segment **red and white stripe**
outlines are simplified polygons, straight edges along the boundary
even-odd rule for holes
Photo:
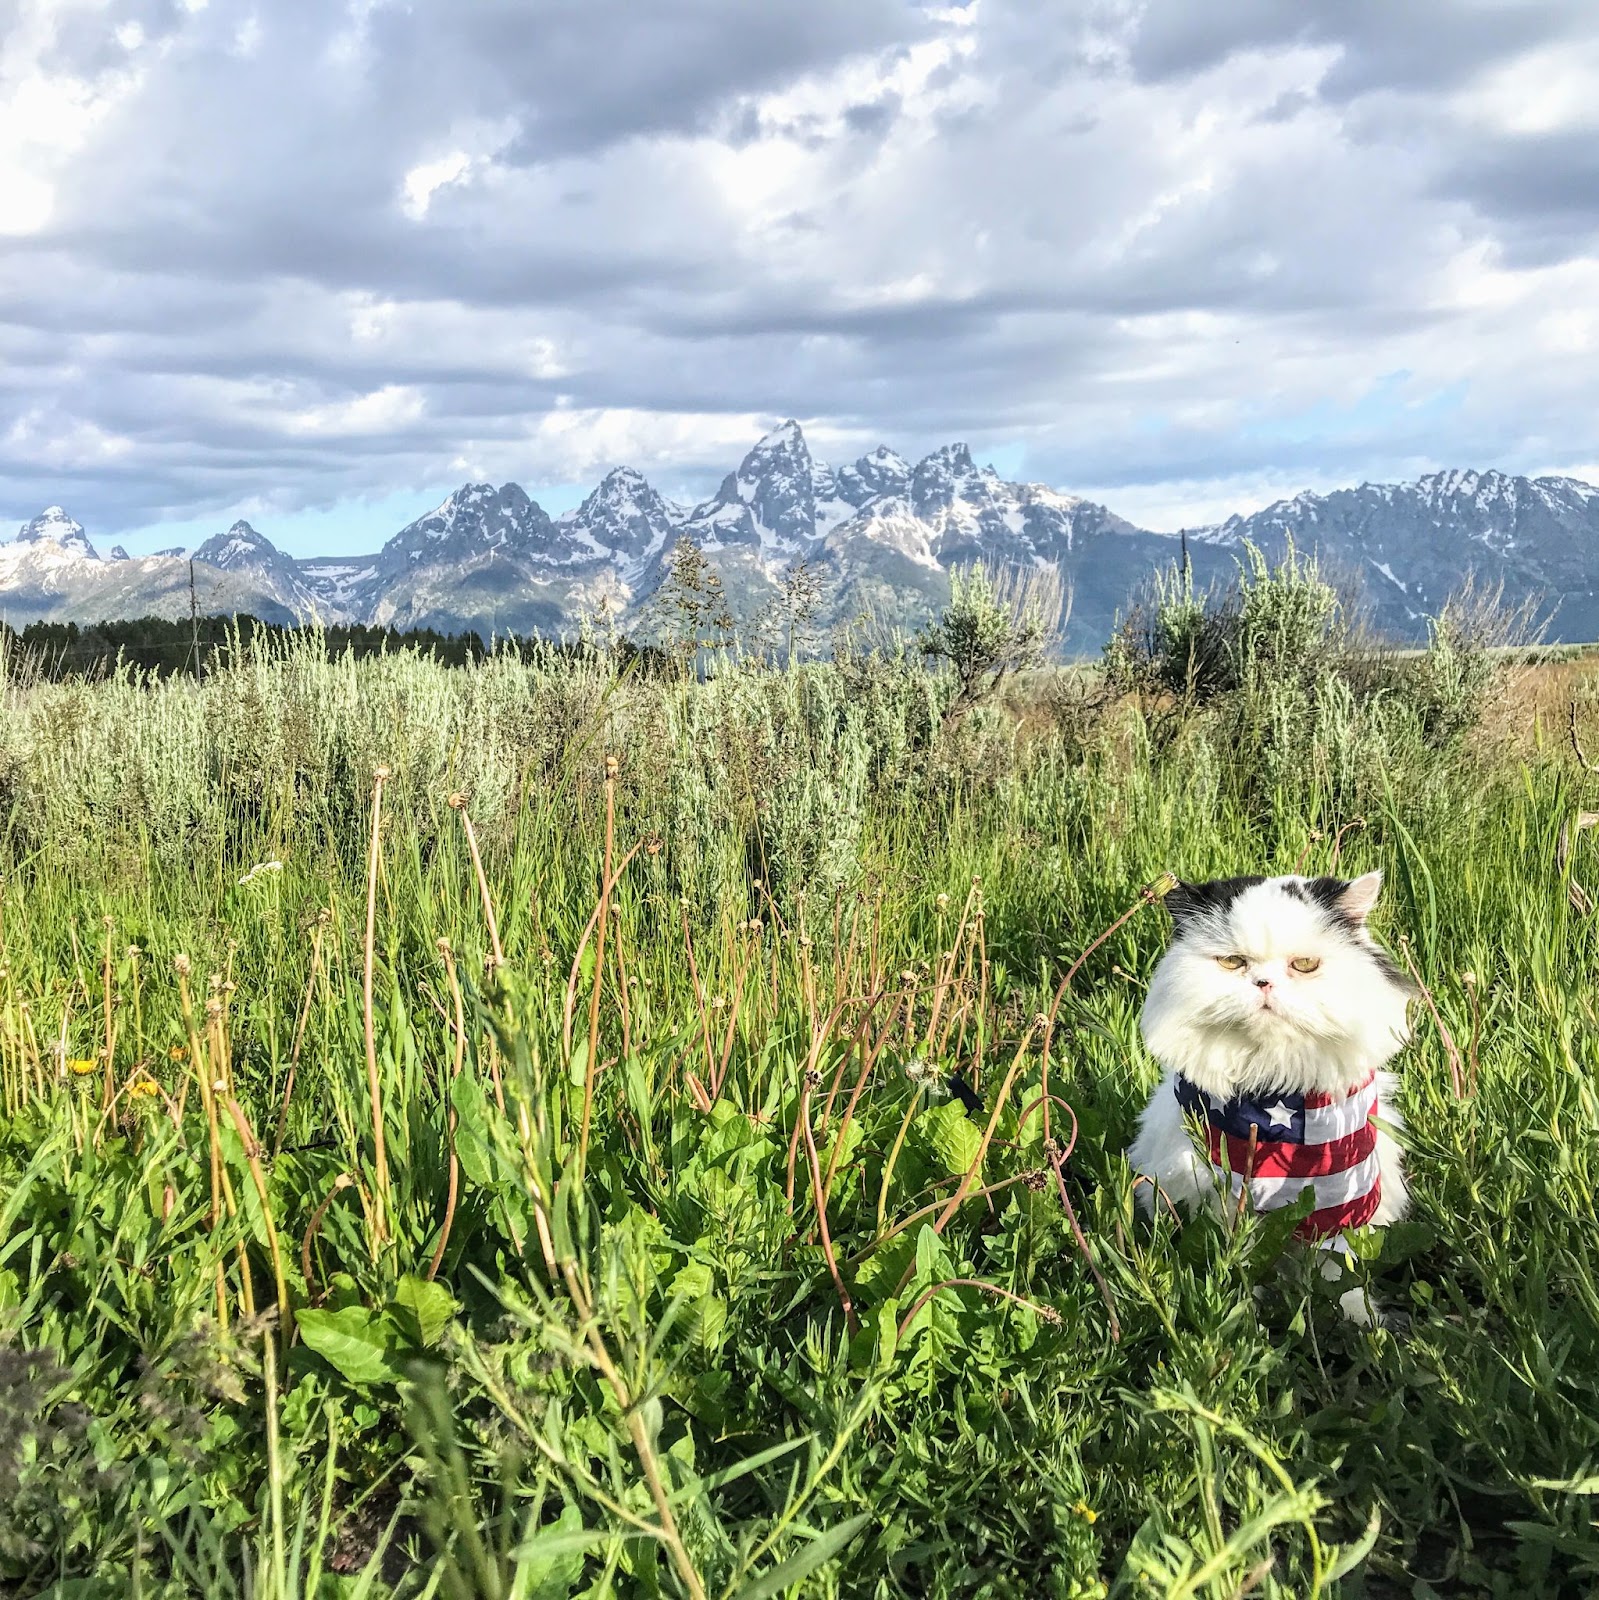
[[[1207,1122],[1206,1129],[1211,1165],[1236,1202],[1247,1185],[1250,1206],[1261,1212],[1293,1204],[1308,1187],[1316,1205],[1295,1231],[1304,1240],[1324,1240],[1370,1221],[1381,1201],[1381,1175],[1376,1148],[1377,1093],[1374,1073],[1342,1095],[1305,1095],[1305,1142],[1264,1137],[1251,1141],[1238,1138]]]

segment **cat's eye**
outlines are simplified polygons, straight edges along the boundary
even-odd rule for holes
[[[1242,970],[1247,964],[1246,959],[1240,955],[1233,954],[1216,957],[1217,962],[1224,970],[1236,972]]]
[[[1321,965],[1321,958],[1307,957],[1299,957],[1291,960],[1289,964],[1293,971],[1302,974],[1309,974],[1315,972]]]

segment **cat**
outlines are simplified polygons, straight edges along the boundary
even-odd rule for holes
[[[1391,1223],[1404,1215],[1410,1202],[1396,1133],[1403,1127],[1394,1101],[1398,1078],[1387,1067],[1408,1038],[1411,985],[1366,927],[1383,879],[1373,871],[1356,879],[1251,876],[1177,885],[1166,897],[1175,936],[1153,974],[1141,1018],[1142,1037],[1166,1074],[1145,1109],[1127,1157],[1140,1177],[1140,1202],[1151,1211],[1158,1195],[1186,1210],[1208,1202],[1229,1213],[1245,1203],[1263,1210],[1291,1204],[1310,1184],[1317,1208],[1299,1224],[1299,1236],[1326,1249],[1346,1252],[1344,1228]],[[1375,1318],[1360,1289],[1342,1296],[1344,1313],[1362,1324]],[[1341,1264],[1329,1257],[1327,1276],[1341,1276]],[[1247,1174],[1251,1197],[1239,1200]]]

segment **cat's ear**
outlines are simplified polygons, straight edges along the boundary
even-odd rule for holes
[[[1310,886],[1313,894],[1331,909],[1350,922],[1358,926],[1364,924],[1378,899],[1383,880],[1382,871],[1373,871],[1349,881],[1332,878],[1316,879]]]
[[[1209,902],[1203,886],[1196,886],[1179,879],[1163,898],[1163,903],[1177,926],[1181,926],[1200,912]]]

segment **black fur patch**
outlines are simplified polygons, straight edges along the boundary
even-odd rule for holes
[[[1265,877],[1256,875],[1222,878],[1191,885],[1181,880],[1166,894],[1164,902],[1175,923],[1181,925],[1196,918],[1225,911],[1242,893],[1265,882]]]
[[[1309,896],[1333,918],[1347,928],[1353,929],[1361,926],[1359,919],[1350,916],[1341,905],[1351,881],[1332,876],[1320,876],[1308,881],[1304,887]]]
[[[1387,951],[1370,938],[1361,922],[1344,911],[1341,902],[1352,881],[1331,876],[1321,876],[1304,882],[1286,881],[1277,885],[1286,895],[1319,906],[1338,929],[1355,940],[1393,984],[1410,993],[1417,992],[1414,983]],[[1178,929],[1194,919],[1225,912],[1242,893],[1269,880],[1262,875],[1241,875],[1193,884],[1180,880],[1163,900]]]

